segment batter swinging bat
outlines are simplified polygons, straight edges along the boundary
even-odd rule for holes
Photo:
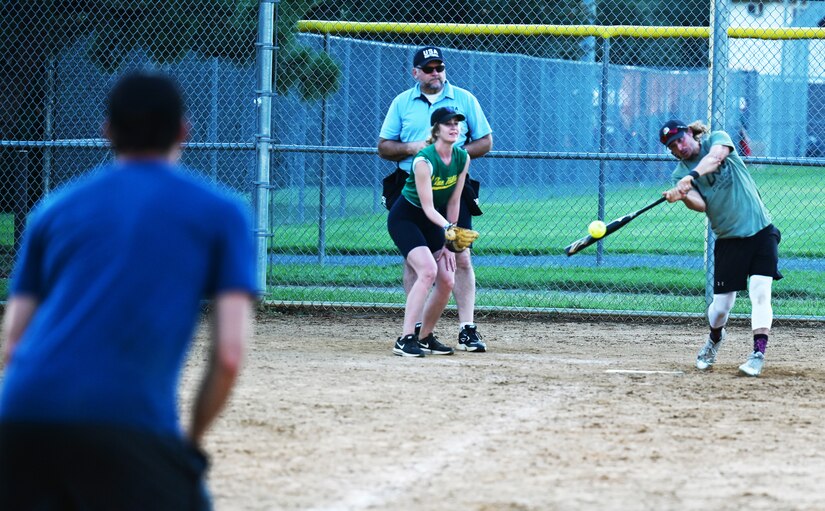
[[[574,242],[565,248],[565,252],[567,256],[571,256],[618,230],[626,225],[639,215],[666,201],[663,196],[650,204],[632,213],[619,218],[612,221],[606,225],[606,233],[600,238],[595,238],[589,235],[582,238]]]

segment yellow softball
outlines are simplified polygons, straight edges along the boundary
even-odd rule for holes
[[[593,238],[597,239],[601,238],[605,235],[606,231],[606,226],[604,222],[598,220],[590,223],[588,227],[588,232]]]

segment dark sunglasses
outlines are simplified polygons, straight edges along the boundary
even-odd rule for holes
[[[445,65],[441,64],[440,65],[430,66],[418,67],[423,73],[428,74],[432,73],[434,70],[440,73],[444,71],[445,69]]]

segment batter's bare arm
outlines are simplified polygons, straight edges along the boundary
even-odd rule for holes
[[[492,150],[493,142],[492,134],[488,134],[483,137],[472,141],[465,144],[464,148],[471,158],[478,158],[485,155]]]
[[[682,200],[687,208],[699,212],[705,212],[706,208],[706,204],[704,200],[700,194],[695,190],[690,190],[685,196]]]
[[[380,138],[377,147],[379,156],[384,159],[397,162],[403,160],[408,157],[416,155],[422,149],[427,146],[426,141],[403,142]]]
[[[675,187],[663,193],[663,196],[670,202],[683,201],[688,208],[694,211],[701,212],[706,212],[706,203],[699,193],[694,189],[693,185],[694,179],[712,173],[717,172],[731,151],[730,147],[722,145],[713,145],[708,153],[690,173],[678,181]]]
[[[683,201],[686,207],[694,211],[701,212],[705,212],[706,208],[706,204],[703,198],[695,189],[690,189],[686,194],[677,186],[661,194],[669,202],[671,203],[679,201]]]
[[[693,170],[699,177],[716,172],[718,171],[724,161],[730,153],[730,147],[722,145],[714,145]],[[683,193],[688,193],[693,187],[693,182],[694,176],[689,175],[682,178],[676,185]]]

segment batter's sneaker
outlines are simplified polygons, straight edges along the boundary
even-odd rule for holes
[[[458,348],[465,351],[474,352],[486,352],[486,347],[477,331],[476,325],[473,324],[469,325],[465,325],[458,334]]]
[[[454,352],[453,348],[447,346],[440,342],[436,336],[431,333],[426,337],[418,341],[420,348],[424,353],[432,355],[452,355]]]
[[[746,362],[739,366],[739,371],[746,375],[755,377],[760,375],[764,364],[764,354],[758,351],[754,351],[749,357]]]
[[[697,369],[702,370],[709,369],[716,361],[718,351],[725,340],[726,336],[726,330],[722,328],[720,340],[717,342],[712,341],[709,335],[704,345],[697,356],[696,363]]]
[[[419,345],[417,337],[413,334],[402,337],[399,337],[394,346],[393,351],[395,355],[406,357],[423,357],[426,355]]]

